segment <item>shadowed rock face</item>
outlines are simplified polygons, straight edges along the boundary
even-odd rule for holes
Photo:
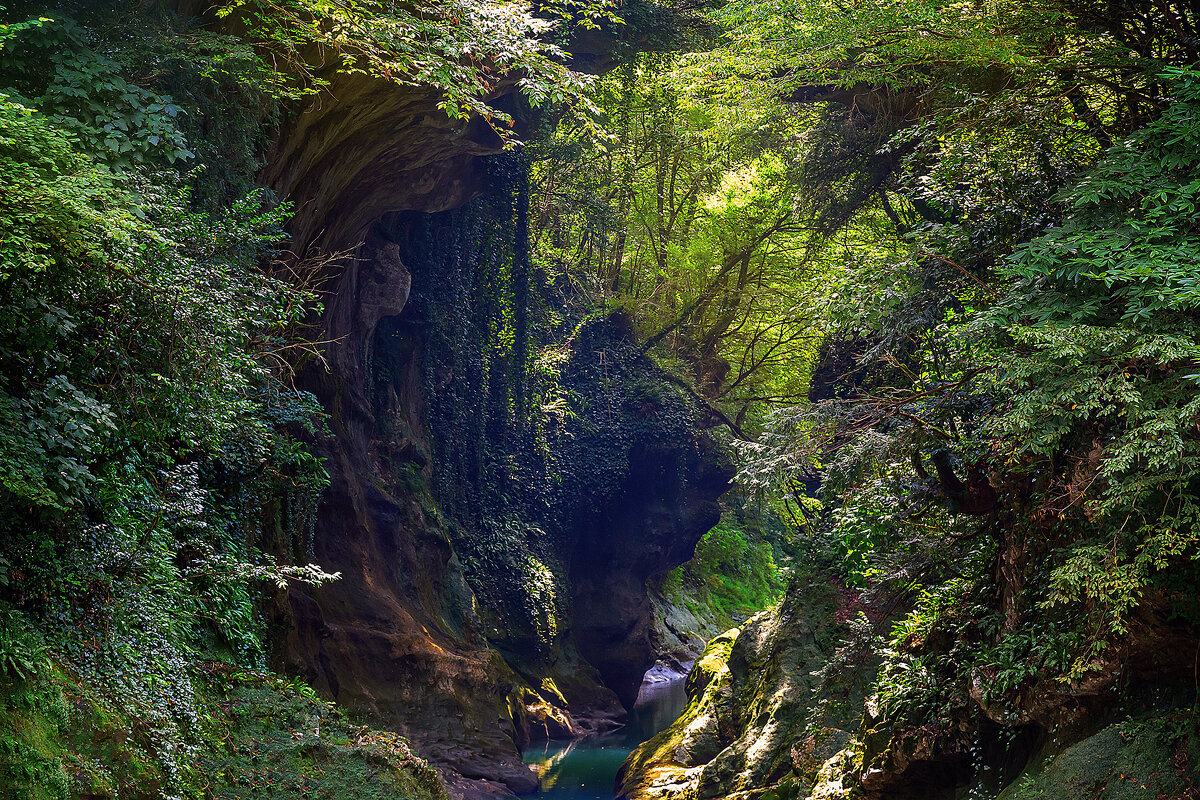
[[[500,149],[502,143],[485,124],[453,121],[436,108],[437,96],[359,75],[334,77],[330,89],[286,130],[269,153],[262,180],[298,209],[290,229],[297,254],[350,252],[327,285],[321,337],[329,370],[314,367],[301,377],[330,413],[333,438],[326,445],[331,484],[320,505],[308,559],[342,572],[342,580],[315,592],[292,591],[278,621],[290,629],[278,655],[283,667],[306,676],[317,689],[409,736],[431,758],[468,777],[498,779],[515,791],[531,791],[537,781],[520,762],[509,698],[521,681],[478,633],[472,593],[464,581],[447,534],[432,513],[433,503],[420,483],[401,479],[430,456],[418,369],[412,368],[383,401],[373,395],[370,366],[377,323],[404,311],[412,281],[398,244],[367,233],[380,216],[398,210],[437,211],[462,205],[479,192],[484,178],[476,160]],[[415,336],[403,344],[397,357],[414,366],[420,350]],[[388,422],[398,422],[394,436],[380,437]]]
[[[504,143],[483,120],[455,121],[436,107],[439,97],[434,92],[406,91],[388,82],[359,75],[334,75],[329,90],[302,115],[269,153],[262,180],[296,204],[296,213],[291,226],[298,249],[314,244],[332,252],[354,247],[372,225],[387,213],[403,210],[434,212],[461,206],[482,189],[482,174],[475,163],[479,157],[499,152]]]
[[[629,454],[629,471],[617,505],[581,537],[573,552],[571,575],[576,620],[574,634],[581,652],[599,671],[627,708],[634,703],[643,676],[656,655],[652,641],[653,611],[646,587],[648,577],[687,561],[702,535],[719,521],[720,511],[715,500],[728,484],[730,476],[721,463],[710,459],[698,448],[688,451],[669,448],[638,445]]]
[[[466,401],[451,392],[466,363],[429,363],[429,341],[461,323],[432,313],[429,295],[473,266],[472,218],[466,211],[425,212],[464,203],[471,187],[485,183],[475,140],[464,140],[460,152],[438,143],[442,155],[420,168],[447,173],[441,190],[407,186],[390,200],[417,208],[368,227],[353,257],[327,285],[322,336],[328,368],[311,368],[301,377],[329,411],[333,437],[326,444],[332,484],[319,507],[310,552],[294,556],[343,573],[340,580],[314,591],[293,590],[278,622],[289,629],[279,656],[282,668],[304,675],[319,691],[409,737],[423,756],[469,779],[496,781],[515,793],[534,790],[537,778],[520,762],[518,747],[536,736],[577,735],[590,727],[611,725],[635,699],[642,674],[654,659],[646,578],[685,561],[719,514],[716,502],[731,474],[709,439],[685,420],[679,398],[676,416],[660,421],[654,408],[626,399],[625,384],[650,379],[657,372],[615,326],[597,323],[575,344],[566,377],[582,397],[606,391],[624,405],[613,421],[572,435],[561,499],[551,515],[512,501],[537,533],[530,545],[570,591],[560,602],[558,632],[535,653],[522,629],[504,627],[513,603],[501,595],[480,594],[481,582],[504,582],[508,576],[465,572],[457,548],[478,538],[479,515],[454,511],[454,487],[434,478],[440,463],[462,445],[450,432],[460,423],[443,412]],[[301,239],[328,222],[324,241],[351,240],[350,230],[387,206],[383,200],[358,201],[362,187],[340,173],[359,169],[358,148],[305,142],[280,145],[298,159],[324,158],[325,167],[273,165],[281,183],[329,208],[300,215]],[[293,135],[337,139],[341,121],[302,124]],[[459,796],[496,788],[455,778],[451,787]],[[412,135],[442,140],[445,129],[414,124]],[[604,492],[589,485],[598,470],[605,478]],[[343,201],[353,208],[347,219],[335,219]],[[393,177],[371,176],[378,187],[392,186]],[[346,96],[365,102],[374,95],[365,90]],[[610,361],[598,366],[595,353],[611,351]],[[324,185],[341,201],[321,196]],[[394,153],[413,152],[410,141]]]
[[[333,440],[326,443],[332,484],[319,505],[311,552],[313,560],[342,573],[342,579],[316,592],[294,591],[290,594],[291,628],[282,654],[287,668],[305,675],[319,689],[348,707],[408,735],[428,757],[469,777],[499,780],[515,791],[532,791],[537,781],[520,762],[509,697],[521,681],[478,634],[471,592],[461,575],[449,539],[421,482],[404,479],[428,459],[429,447],[422,423],[423,396],[416,364],[420,351],[415,337],[399,342],[395,356],[407,367],[392,391],[381,397],[372,392],[372,346],[378,321],[403,312],[412,280],[395,243],[371,237],[335,282],[325,313],[328,371],[311,370],[306,382],[330,412]]]
[[[478,539],[481,512],[455,509],[455,484],[478,483],[479,475],[437,479],[462,443],[448,434],[477,420],[447,416],[446,407],[469,406],[470,395],[450,396],[472,365],[448,360],[428,369],[430,340],[463,323],[429,316],[429,296],[471,267],[471,248],[481,249],[460,209],[488,187],[487,161],[503,144],[485,122],[450,120],[431,93],[359,75],[331,75],[329,89],[287,125],[268,154],[261,181],[295,205],[291,249],[303,258],[345,253],[326,283],[320,333],[326,365],[309,366],[299,380],[329,411],[332,436],[324,445],[332,484],[319,505],[310,544],[275,543],[280,554],[342,572],[342,579],[314,591],[294,589],[274,611],[281,636],[277,666],[305,676],[318,690],[410,737],[423,755],[457,773],[450,781],[458,795],[506,790],[460,778],[500,781],[508,791],[530,791],[537,781],[519,759],[518,747],[533,736],[571,735],[618,720],[653,658],[644,578],[686,560],[702,533],[716,521],[715,498],[724,490],[727,473],[707,465],[712,444],[695,436],[633,454],[638,434],[653,431],[654,423],[581,436],[573,455],[579,469],[562,484],[583,487],[591,478],[588,452],[611,451],[606,478],[614,491],[589,494],[589,503],[563,503],[552,520],[528,512],[530,497],[513,500],[516,512],[530,520],[530,545],[567,591],[558,600],[558,626],[550,641],[532,642],[509,596],[484,589],[512,578],[464,568],[462,547]],[[615,41],[609,33],[593,32],[571,49],[580,65],[592,72],[607,68]],[[583,395],[601,387],[587,351],[578,371]],[[501,88],[495,101],[521,123],[527,116]],[[629,377],[644,376],[651,365],[640,362]],[[182,14],[205,11],[184,0]]]

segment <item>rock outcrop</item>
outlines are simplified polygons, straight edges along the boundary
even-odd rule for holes
[[[1159,638],[1159,653],[1142,652],[1139,668],[1123,673],[1111,669],[1073,687],[1061,685],[1032,690],[1002,708],[978,691],[967,692],[928,723],[915,724],[889,717],[876,696],[865,697],[875,680],[879,657],[863,648],[872,639],[847,625],[863,607],[847,593],[817,583],[794,584],[779,606],[714,639],[687,678],[689,705],[675,724],[634,751],[622,768],[618,783],[621,796],[633,800],[701,800],[767,798],[774,800],[951,800],[965,796],[999,796],[1004,800],[1081,797],[1190,799],[1199,796],[1200,728],[1189,705],[1194,698],[1194,682],[1179,674],[1169,639]]]
[[[513,241],[505,208],[487,200],[467,203],[490,183],[486,157],[501,143],[476,125],[451,124],[425,96],[397,97],[397,87],[342,77],[335,103],[303,115],[278,144],[264,178],[297,204],[295,241],[309,251],[353,250],[327,284],[322,329],[325,363],[305,370],[302,380],[330,412],[333,438],[326,443],[332,485],[320,503],[308,552],[292,554],[342,572],[342,579],[315,591],[294,590],[275,621],[287,632],[279,666],[302,675],[341,704],[409,737],[422,755],[470,780],[495,782],[514,793],[533,790],[537,779],[520,761],[518,746],[534,737],[573,736],[616,723],[637,695],[642,674],[654,659],[646,578],[683,562],[720,513],[715,500],[726,488],[731,472],[686,399],[657,379],[657,368],[636,350],[622,322],[601,320],[547,334],[561,337],[560,379],[579,408],[539,429],[555,446],[538,462],[520,425],[496,411],[497,393],[523,384],[519,375],[504,383],[509,362],[490,351],[487,311],[478,304],[490,285],[484,271]],[[497,787],[453,778],[458,794]],[[539,594],[528,587],[540,575]]]
[[[800,796],[815,783],[820,765],[847,744],[855,725],[871,660],[842,664],[840,672],[819,676],[845,633],[836,613],[841,597],[834,587],[820,582],[795,583],[776,609],[758,614],[743,625],[714,639],[690,672],[687,685],[689,704],[677,722],[633,752],[618,776],[620,796],[638,800],[664,800],[677,797],[708,798],[748,798],[762,796]]]

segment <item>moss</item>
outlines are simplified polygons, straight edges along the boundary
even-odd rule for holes
[[[728,669],[728,660],[740,630],[735,628],[716,637],[709,642],[689,674],[686,687],[690,698],[696,693],[700,693],[720,678]]]
[[[1192,798],[1200,796],[1200,731],[1192,711],[1181,711],[1173,714],[1127,721],[1110,726],[1034,766],[1000,794],[1000,800],[1156,800],[1168,798]]]
[[[377,731],[353,723],[332,705],[317,698],[308,687],[267,674],[236,672],[227,667],[216,667],[203,674],[200,715],[192,732],[195,761],[185,782],[193,796],[223,800],[289,798],[380,800],[447,800],[438,772],[413,754],[407,742],[396,733]],[[164,797],[168,783],[149,727],[137,715],[108,701],[102,688],[84,683],[53,667],[30,679],[0,681],[0,800],[71,800],[79,799],[148,800]]]
[[[809,795],[809,800],[844,800],[851,795],[852,786],[845,785],[847,776],[860,774],[862,770],[861,748],[852,746],[839,751],[823,763],[816,774],[813,787]]]
[[[773,542],[754,527],[741,525],[728,507],[723,507],[720,524],[708,531],[697,545],[692,559],[663,576],[660,591],[671,604],[689,609],[696,616],[712,621],[721,628],[733,627],[741,620],[773,605],[783,596],[784,576],[776,563]]]
[[[145,726],[136,718],[114,705],[96,688],[76,680],[58,668],[49,668],[27,680],[10,680],[0,684],[0,797],[4,800],[64,800],[75,797],[136,799],[159,797],[166,782]]]
[[[445,789],[437,772],[413,753],[407,741],[399,735],[354,724],[334,706],[316,697],[307,686],[264,674],[232,671],[224,668],[209,672],[206,689],[212,701],[212,712],[206,720],[206,738],[212,747],[202,759],[202,772],[210,778],[204,794],[222,800],[264,800],[303,797],[315,800],[349,798],[357,800],[447,800]]]
[[[797,536],[793,525],[781,517],[778,506],[757,500],[746,492],[735,488],[720,499],[721,515],[719,523],[703,535],[690,560],[658,578],[656,589],[671,607],[687,609],[702,625],[695,631],[709,635],[736,626],[749,617],[778,603],[783,596],[793,565],[803,560],[804,537]],[[714,445],[705,456],[720,459],[720,446]]]

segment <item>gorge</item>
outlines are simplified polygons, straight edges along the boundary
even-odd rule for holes
[[[1200,341],[1194,272],[1200,141],[1200,15],[1187,3],[1085,2],[714,3],[305,0],[19,2],[0,10],[0,799],[295,798],[735,800],[1200,798],[1200,537]]]

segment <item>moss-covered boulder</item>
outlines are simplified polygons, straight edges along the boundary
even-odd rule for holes
[[[870,671],[870,664],[843,664],[838,679],[831,682],[819,674],[827,664],[843,632],[837,613],[840,594],[828,583],[798,581],[776,609],[752,617],[741,628],[718,637],[708,647],[688,678],[689,705],[677,723],[633,752],[618,777],[619,794],[632,799],[665,798],[770,798],[778,800],[805,796],[817,781],[822,765],[847,745],[861,711],[863,677]]]
[[[1185,800],[1200,797],[1200,728],[1192,711],[1182,711],[1172,714],[1127,721],[1111,725],[1033,766],[1000,795],[1000,800]]]
[[[672,797],[694,781],[697,770],[722,750],[732,727],[732,694],[730,688],[729,655],[741,630],[733,629],[714,638],[705,649],[688,675],[686,686],[689,702],[675,723],[638,747],[623,764],[617,777],[620,796],[643,798]]]

